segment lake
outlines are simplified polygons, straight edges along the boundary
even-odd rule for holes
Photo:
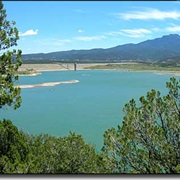
[[[103,132],[112,127],[117,127],[117,125],[121,124],[124,115],[122,111],[125,103],[129,102],[130,99],[135,98],[137,101],[140,96],[144,95],[153,88],[166,94],[165,82],[166,83],[172,75],[158,75],[154,73],[146,72],[126,72],[111,70],[82,70],[80,71],[64,71],[42,72],[42,74],[38,76],[21,76],[17,84],[38,84],[47,82],[51,82],[73,80],[79,80],[79,82],[74,84],[62,84],[51,87],[42,87],[23,89],[21,94],[23,101],[21,107],[15,111],[11,109],[2,111],[0,117],[1,119],[8,118],[20,129],[27,133],[34,134],[46,133],[55,136],[67,136],[71,130],[72,131],[83,136],[86,142],[93,144],[99,151],[103,145]]]

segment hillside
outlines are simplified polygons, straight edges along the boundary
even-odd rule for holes
[[[180,56],[180,36],[177,34],[169,34],[171,35],[166,35],[160,38],[158,38],[141,42],[137,44],[127,44],[121,45],[114,47],[105,49],[99,48],[100,49],[81,50],[77,50],[63,51],[47,53],[30,54],[26,54],[22,56],[23,61],[26,62],[47,62],[52,61],[52,62],[56,61],[67,62],[75,62],[73,61],[82,62],[109,62],[132,61],[167,61],[165,60],[176,58]]]

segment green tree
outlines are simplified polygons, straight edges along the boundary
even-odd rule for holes
[[[59,161],[58,165],[57,170],[56,172],[67,173],[92,173],[90,174],[99,173],[105,173],[109,172],[105,165],[105,161],[104,161],[102,156],[96,153],[95,148],[84,141],[81,135],[77,135],[74,133],[70,133],[70,135],[66,137],[62,138],[62,141],[60,146],[56,146],[58,147],[60,152],[59,155],[60,155],[58,159]]]
[[[0,109],[5,108],[5,109],[10,106],[15,109],[19,107],[21,103],[20,88],[14,86],[15,81],[18,80],[17,70],[21,64],[21,51],[12,50],[10,51],[13,47],[17,45],[17,40],[19,39],[17,27],[14,27],[15,23],[14,21],[8,21],[6,11],[4,8],[2,1],[0,1]],[[25,135],[21,132],[14,126],[10,120],[4,120],[0,122],[0,173],[20,173],[25,172],[24,168],[24,164],[26,160],[28,152],[28,147],[26,146]]]
[[[14,50],[11,51],[7,49],[9,49],[17,45],[17,40],[19,39],[17,27],[14,27],[15,23],[14,21],[11,22],[7,20],[7,16],[6,11],[3,7],[3,4],[1,0],[0,2],[0,108],[7,108],[7,107],[12,105],[14,109],[18,108],[20,105],[21,101],[20,92],[20,88],[14,86],[14,82],[19,79],[18,78],[17,71],[22,62],[21,61],[21,52],[19,49],[18,51]]]
[[[109,164],[111,167],[111,171],[115,173],[141,173],[145,174],[154,173],[180,173],[180,93],[179,95],[180,83],[174,78],[170,78],[170,82],[166,83],[169,93],[165,96],[161,97],[160,92],[153,90],[147,93],[146,97],[143,96],[139,99],[140,101],[139,105],[137,105],[134,99],[125,105],[124,110],[125,114],[122,126],[118,126],[117,131],[114,127],[108,130],[104,133],[104,145],[103,149],[104,153],[108,154],[111,160]]]
[[[109,172],[105,165],[105,161],[102,156],[96,153],[94,147],[87,144],[83,139],[81,135],[77,135],[74,133],[70,133],[70,135],[63,137],[52,137],[48,135],[42,135],[34,136],[29,138],[28,142],[30,149],[30,153],[28,164],[28,173],[40,173],[45,174],[49,173],[58,174],[67,174],[92,173],[90,174],[96,173]]]
[[[29,150],[26,141],[26,136],[23,132],[18,130],[16,126],[14,126],[10,120],[2,120],[4,121],[0,121],[0,173],[25,173],[27,168],[27,166],[26,162],[28,162],[28,158]]]
[[[107,166],[108,158],[96,152],[94,147],[86,143],[83,139],[81,135],[76,135],[75,133],[71,133],[67,136],[63,137],[53,137],[49,135],[44,134],[34,136],[26,134],[18,129],[10,120],[4,120],[0,122],[0,174],[79,174],[86,173],[90,174],[101,173],[110,173],[110,168]]]

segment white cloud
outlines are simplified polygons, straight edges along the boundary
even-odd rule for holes
[[[120,31],[126,36],[134,38],[139,38],[143,37],[147,34],[150,34],[152,32],[150,30],[146,29],[124,29]]]
[[[35,31],[31,29],[32,30],[27,30],[26,32],[22,33],[20,31],[19,36],[28,36],[37,35],[38,33],[38,29],[35,30]]]
[[[167,31],[175,33],[176,32],[180,32],[180,26],[174,26],[166,28]]]
[[[85,13],[85,11],[81,9],[75,9],[74,12],[79,13]]]
[[[58,46],[62,46],[66,43],[70,43],[72,41],[68,39],[63,39],[65,40],[58,40],[57,42],[53,42],[52,45]]]
[[[124,13],[115,13],[116,17],[121,18],[125,20],[139,19],[140,20],[153,20],[151,19],[155,20],[172,19],[179,19],[180,17],[180,11],[161,11],[157,9],[148,9],[145,11],[131,11]]]
[[[155,32],[161,32],[163,30],[157,27],[155,27],[150,29]]]
[[[102,35],[100,36],[87,36],[75,37],[74,40],[83,41],[88,41],[101,40],[106,38],[106,37]]]
[[[143,37],[147,34],[151,34],[152,33],[151,30],[140,28],[138,29],[122,29],[118,31],[116,31],[105,33],[107,35],[112,36],[121,35],[133,38],[139,38]]]
[[[122,35],[122,32],[120,31],[110,31],[112,32],[105,33],[105,35],[109,36]]]
[[[78,32],[80,33],[85,32],[83,30],[79,29]]]

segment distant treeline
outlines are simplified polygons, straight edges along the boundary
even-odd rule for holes
[[[139,61],[150,61],[154,62],[159,61],[164,61],[169,59],[173,59],[177,57],[180,57],[180,40],[179,42],[180,36],[177,34],[172,34],[165,36],[151,40],[144,41],[137,44],[131,44],[133,43],[128,44],[120,45],[110,48],[105,49],[101,48],[92,49],[86,50],[76,50],[62,51],[46,53],[26,54],[22,55],[22,59],[25,60],[34,60],[32,61],[39,60],[61,61],[68,62],[84,62],[82,63],[89,62],[120,62],[125,60],[128,61],[134,60]]]

